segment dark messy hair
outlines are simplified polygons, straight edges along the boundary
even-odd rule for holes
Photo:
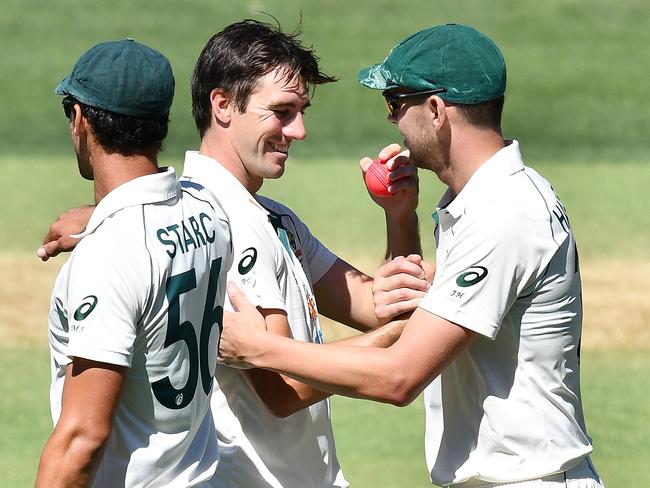
[[[502,112],[504,103],[504,95],[494,100],[475,104],[450,104],[458,109],[465,121],[476,127],[486,129],[493,129],[500,130]]]
[[[230,96],[241,114],[245,111],[252,93],[258,80],[275,69],[280,69],[289,79],[297,76],[306,84],[308,89],[321,84],[336,81],[336,78],[322,73],[318,65],[319,60],[312,48],[303,46],[298,37],[301,33],[299,28],[292,34],[283,33],[280,28],[255,20],[247,19],[228,26],[209,40],[201,52],[194,69],[191,82],[192,96],[192,110],[196,125],[202,137],[210,126],[212,113],[209,94],[216,88],[221,88]]]
[[[82,113],[91,124],[93,133],[101,147],[108,153],[117,153],[127,157],[152,151],[159,152],[162,148],[162,144],[168,132],[169,113],[153,118],[142,118],[120,114],[107,110],[97,108],[82,103],[71,96],[67,96],[64,100],[64,107],[71,107],[75,104],[79,104]],[[72,117],[74,113],[66,112]]]

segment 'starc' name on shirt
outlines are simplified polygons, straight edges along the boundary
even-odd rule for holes
[[[179,249],[182,254],[201,248],[209,243],[213,243],[215,239],[216,235],[211,217],[203,212],[197,217],[191,216],[177,224],[176,223],[157,230],[156,234],[160,242],[167,247],[166,252],[173,260]]]

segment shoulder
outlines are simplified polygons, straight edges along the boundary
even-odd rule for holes
[[[142,206],[138,205],[122,209],[107,218],[91,233],[83,238],[76,248],[82,253],[97,251],[112,252],[123,252],[125,247],[134,249],[144,247],[145,241],[144,233],[145,223],[145,217]]]
[[[269,198],[257,195],[256,199],[261,206],[264,207],[269,214],[269,220],[276,231],[281,228],[295,235],[298,239],[303,240],[311,238],[311,232],[308,227],[295,212],[285,205]]]
[[[487,191],[478,198],[474,199],[472,204],[466,208],[466,214],[472,218],[466,219],[479,226],[503,231],[508,228],[531,225],[535,226],[549,221],[553,209],[557,203],[557,198],[549,183],[536,172],[527,167],[525,169],[514,174],[502,177]]]
[[[198,182],[186,179],[181,179],[180,182],[182,192],[181,196],[184,206],[193,206],[202,207],[206,209],[210,209],[218,219],[227,221],[227,214],[224,207],[226,199],[220,198],[212,191]]]
[[[140,207],[136,206],[121,210],[103,221],[101,225],[90,234],[84,237],[77,246],[72,255],[71,273],[77,277],[84,275],[91,279],[99,276],[122,280],[121,276],[138,276],[145,272],[148,277],[151,266],[151,258],[144,229],[144,218]]]
[[[285,205],[277,201],[267,197],[260,195],[256,195],[256,199],[260,205],[266,209],[271,214],[288,216],[293,219],[300,220],[295,212]]]

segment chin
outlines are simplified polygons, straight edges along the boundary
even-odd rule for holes
[[[288,155],[283,156],[285,157],[275,157],[269,162],[267,167],[268,171],[264,177],[268,179],[275,179],[279,178],[284,174],[285,170],[285,165]]]
[[[283,176],[285,170],[284,166],[281,166],[281,167],[271,173],[264,178],[268,179],[277,179]]]

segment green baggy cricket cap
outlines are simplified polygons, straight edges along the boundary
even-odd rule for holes
[[[55,89],[57,95],[71,95],[83,104],[125,115],[143,118],[159,116],[169,113],[173,99],[175,83],[170,62],[160,53],[131,39],[99,43],[92,47],[79,58],[71,72]]]
[[[359,82],[369,88],[385,90],[395,88],[407,88],[420,91],[444,88],[445,92],[440,94],[441,98],[452,103],[473,104],[494,100],[504,95],[506,86],[506,67],[502,53],[488,37],[472,27],[458,24],[448,24],[431,27],[418,32],[397,44],[383,62],[361,70],[358,75]]]

